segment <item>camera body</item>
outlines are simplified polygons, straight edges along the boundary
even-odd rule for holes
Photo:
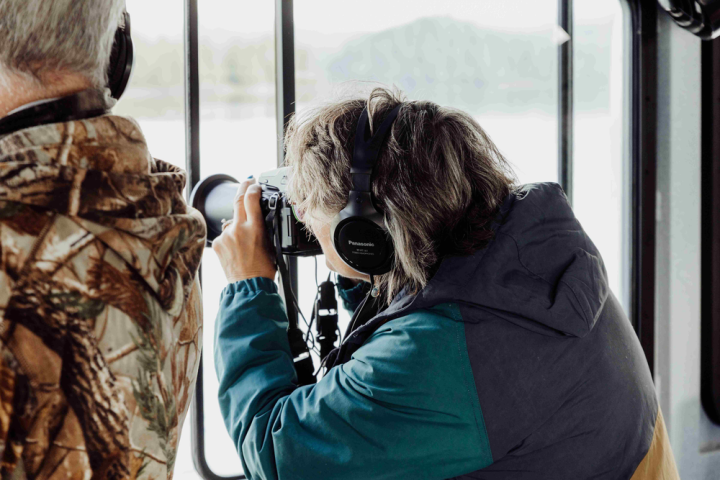
[[[286,255],[301,256],[315,256],[323,253],[318,241],[304,226],[296,216],[294,210],[287,200],[286,187],[290,170],[289,166],[262,173],[258,179],[258,184],[262,187],[261,202],[261,208],[266,221],[266,226],[269,233],[274,233],[273,225],[269,223],[270,214],[273,210],[278,209],[282,253]]]
[[[322,255],[322,250],[318,241],[303,225],[296,217],[286,195],[286,189],[290,172],[290,166],[277,169],[262,173],[258,179],[258,184],[262,187],[261,206],[271,246],[275,244],[276,233],[273,224],[272,211],[278,216],[278,225],[280,232],[281,248],[283,255],[302,256]],[[190,204],[202,213],[207,223],[207,246],[211,246],[213,240],[221,234],[223,220],[233,219],[234,201],[240,182],[228,175],[218,174],[206,178],[196,185],[190,197]]]

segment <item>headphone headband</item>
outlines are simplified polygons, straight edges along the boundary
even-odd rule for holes
[[[377,162],[380,151],[403,104],[401,103],[391,110],[378,128],[371,137],[368,138],[369,132],[369,116],[367,108],[363,109],[357,125],[351,168],[353,187],[353,191],[362,192],[370,192],[370,180],[374,166]]]

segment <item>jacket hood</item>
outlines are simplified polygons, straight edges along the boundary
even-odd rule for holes
[[[540,183],[522,186],[507,197],[500,208],[493,227],[496,235],[487,247],[470,256],[445,258],[435,275],[424,289],[415,296],[399,294],[390,306],[372,321],[397,317],[415,309],[426,308],[445,302],[454,302],[478,309],[528,329],[547,335],[566,335],[582,337],[591,331],[609,293],[607,274],[600,254],[575,217],[563,191],[557,183]],[[466,317],[464,321],[478,321]]]
[[[45,125],[24,129],[0,138],[0,201],[13,202],[38,207],[42,210],[68,216],[84,230],[94,235],[127,262],[139,275],[156,295],[163,308],[170,314],[179,314],[191,289],[205,244],[205,225],[201,215],[186,205],[183,196],[186,178],[182,169],[152,158],[139,127],[131,118],[109,115],[83,120]]]

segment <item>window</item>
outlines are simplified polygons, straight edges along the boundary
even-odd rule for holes
[[[348,81],[375,81],[400,87],[411,100],[424,99],[465,110],[476,118],[515,167],[522,183],[557,180],[557,42],[563,37],[557,30],[557,0],[516,0],[497,2],[466,0],[437,1],[423,0],[413,2],[370,0],[352,13],[352,22],[348,21],[347,7],[339,1],[295,1],[296,88],[297,110],[301,109],[318,97],[325,97]],[[520,131],[525,135],[522,142],[516,141]]]
[[[139,122],[153,156],[183,168],[185,167],[185,143],[176,139],[181,139],[185,136],[183,75],[184,71],[182,13],[173,0],[158,0],[150,3],[137,0],[127,0],[127,9],[131,16],[132,35],[135,52],[135,62],[130,82],[121,100],[113,110],[115,114],[132,116]],[[167,20],[160,23],[155,20],[161,15]]]
[[[560,137],[570,139],[572,200],[576,214],[604,256],[613,290],[628,311],[630,302],[630,165],[629,16],[620,0],[606,0],[591,3],[550,0],[467,0],[365,1],[363,8],[350,11],[344,3],[330,0],[301,0],[255,3],[208,0],[199,6],[199,47],[200,105],[201,128],[199,166],[202,177],[223,172],[241,179],[275,167],[277,160],[276,110],[303,109],[351,81],[375,81],[399,86],[411,99],[427,99],[472,113],[514,167],[520,182],[559,181]],[[217,387],[212,358],[213,324],[225,279],[212,252],[203,261],[205,313],[203,380],[197,391],[203,400],[203,431],[193,432],[202,449],[194,452],[206,479],[242,476],[242,468],[219,413],[216,396]],[[315,279],[324,280],[329,272],[322,257],[298,259],[299,306],[309,315],[315,293]],[[294,55],[294,71],[283,71],[283,80],[294,77],[295,91],[277,96],[295,104],[276,105],[275,37],[294,40],[294,51],[277,53]],[[278,5],[292,13],[292,28],[274,21]],[[559,26],[559,9],[573,6],[573,22],[564,29]],[[569,122],[560,120],[559,111],[568,100],[573,107]],[[561,67],[571,65],[568,88],[561,88]],[[561,63],[559,52],[564,44],[572,54],[570,64]],[[340,310],[341,330],[345,329],[350,315]],[[182,471],[176,470],[176,478],[196,478]],[[197,0],[186,0],[186,4],[198,6]],[[598,197],[608,201],[598,205]]]
[[[218,0],[207,0],[199,3],[200,140],[200,173],[202,177],[218,173],[230,174],[239,181],[277,167],[277,141],[275,117],[275,77],[274,6],[272,2],[249,3]],[[209,250],[203,259],[202,270],[205,326],[204,335],[203,386],[204,452],[208,470],[219,476],[230,476],[242,473],[242,467],[234,445],[227,432],[221,415],[217,397],[218,384],[213,361],[214,324],[221,292],[226,285],[225,277],[215,254]]]

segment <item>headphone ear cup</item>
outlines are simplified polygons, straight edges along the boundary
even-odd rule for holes
[[[331,228],[332,243],[337,254],[348,266],[361,273],[376,275],[387,273],[392,267],[394,252],[392,241],[382,227],[367,218],[354,216],[337,221],[337,216]]]
[[[134,59],[134,52],[131,33],[130,15],[125,11],[123,14],[123,20],[116,31],[107,73],[108,79],[107,87],[110,89],[112,97],[119,101],[129,82],[132,70]]]

